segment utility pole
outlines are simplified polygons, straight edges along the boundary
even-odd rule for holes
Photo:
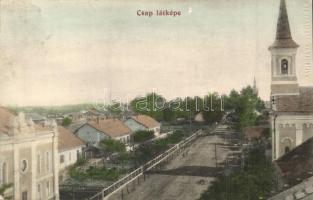
[[[217,145],[218,144],[214,143],[215,149],[215,159],[216,169],[218,167],[217,160]]]

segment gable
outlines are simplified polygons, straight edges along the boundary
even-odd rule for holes
[[[77,130],[76,130],[75,134],[82,140],[87,143],[97,143],[104,139],[106,139],[110,138],[110,136],[103,132],[93,127],[88,124],[85,124]]]
[[[127,126],[134,132],[141,130],[147,130],[147,128],[133,119],[128,119],[124,122],[126,126]]]

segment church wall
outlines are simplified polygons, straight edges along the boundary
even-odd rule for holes
[[[280,114],[277,118],[275,122],[276,128],[276,135],[275,140],[273,137],[273,144],[275,144],[275,148],[273,150],[273,159],[275,160],[285,154],[286,146],[290,147],[290,150],[301,144],[306,140],[313,136],[313,115],[296,115]],[[274,127],[274,117],[271,118],[272,127]]]
[[[281,155],[285,154],[286,148],[287,146],[289,149],[289,150],[293,149],[296,145],[296,129],[295,125],[287,124],[280,124],[279,127],[279,144],[280,142],[279,149],[279,154]]]
[[[303,141],[305,141],[310,138],[313,137],[313,124],[304,124],[303,127]]]

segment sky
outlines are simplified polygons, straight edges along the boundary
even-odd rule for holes
[[[270,53],[267,48],[274,42],[280,0],[161,0],[152,2],[147,0],[42,0],[0,0],[0,105],[54,105],[75,104],[113,99],[125,101],[137,96],[142,96],[149,92],[156,92],[169,99],[188,96],[201,96],[211,92],[227,93],[232,89],[238,90],[252,83],[255,75],[260,96],[265,100],[269,100],[270,88]],[[313,85],[312,50],[312,0],[286,0],[291,30],[294,39],[299,45],[296,63],[299,85]],[[177,17],[145,16],[137,16],[137,10],[151,11],[166,10],[181,11],[182,15]]]

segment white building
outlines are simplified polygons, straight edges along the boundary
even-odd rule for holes
[[[66,169],[76,163],[78,159],[82,157],[83,149],[86,146],[84,142],[69,130],[59,125],[58,130],[59,134],[58,141],[59,161],[59,171],[60,181],[62,181],[66,175]]]
[[[10,187],[4,191],[4,195],[7,199],[22,200],[43,200],[50,199],[57,200],[59,199],[58,176],[58,133],[56,123],[52,121],[51,123],[39,126],[39,125],[34,124],[32,120],[26,120],[24,114],[20,113],[18,116],[4,108],[0,106],[0,187],[5,185]]]
[[[271,63],[271,106],[273,111],[271,114],[272,138],[272,156],[274,161],[297,146],[301,144],[306,140],[313,136],[313,87],[302,87],[298,85],[296,70],[296,55],[299,45],[293,41],[290,30],[285,0],[281,0],[277,26],[276,39],[269,49],[271,53],[272,62]]]

